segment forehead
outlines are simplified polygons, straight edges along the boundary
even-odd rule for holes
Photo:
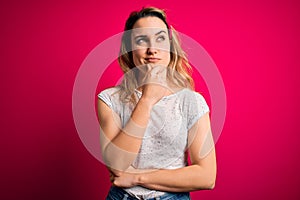
[[[165,23],[160,19],[158,17],[154,17],[150,16],[151,17],[144,17],[136,21],[136,23],[134,24],[132,32],[134,35],[139,34],[154,34],[162,30],[167,31],[167,27]]]

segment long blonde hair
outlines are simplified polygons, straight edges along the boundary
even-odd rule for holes
[[[167,74],[167,78],[173,82],[176,86],[183,87],[187,87],[194,90],[194,82],[191,76],[192,68],[189,63],[187,58],[180,44],[178,34],[174,28],[169,26],[169,24],[167,23],[165,11],[154,7],[148,7],[138,11],[132,12],[126,22],[120,50],[119,54],[118,61],[124,74],[124,77],[120,85],[121,99],[126,101],[137,102],[136,98],[134,94],[134,90],[137,89],[138,85],[136,73],[137,70],[131,70],[136,67],[133,61],[132,51],[131,44],[131,31],[136,21],[141,18],[146,17],[152,16],[157,17],[163,21],[166,25],[168,29],[168,33],[170,41],[170,62],[168,66],[170,69]]]

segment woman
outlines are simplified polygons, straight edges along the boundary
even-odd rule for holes
[[[119,63],[124,73],[123,82],[118,86],[104,90],[98,96],[98,112],[101,130],[101,144],[103,159],[109,170],[112,186],[107,197],[108,200],[123,199],[190,199],[189,191],[214,188],[216,174],[216,162],[214,144],[210,126],[209,109],[204,99],[200,94],[193,91],[193,81],[189,73],[190,66],[180,46],[175,30],[167,23],[164,11],[153,7],[149,7],[133,13],[127,19],[120,52]],[[187,157],[189,152],[191,162],[188,166]]]

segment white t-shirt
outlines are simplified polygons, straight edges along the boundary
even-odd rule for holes
[[[181,168],[187,165],[187,160],[186,156],[188,131],[199,118],[209,111],[209,108],[205,100],[202,95],[189,89],[186,88],[164,97],[157,103],[153,107],[151,111],[151,116],[148,123],[139,152],[134,162],[132,163],[132,167],[139,169],[174,169]],[[113,87],[103,91],[97,96],[106,104],[120,117],[123,129],[129,119],[134,108],[130,103],[123,103],[120,99],[119,87]],[[151,198],[164,194],[164,192],[152,190],[138,186],[135,187],[124,189],[129,193],[139,198]],[[142,94],[140,91],[136,90],[137,97],[140,98]]]

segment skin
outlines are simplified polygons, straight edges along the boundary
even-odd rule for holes
[[[170,61],[170,43],[168,34],[168,30],[166,26],[163,21],[156,17],[146,17],[139,20],[134,24],[132,33],[131,38],[131,43],[133,50],[133,61],[135,65],[139,68],[139,85],[143,86],[139,90],[145,90],[145,95],[151,94],[153,96],[149,97],[158,100],[162,97],[170,94],[172,91],[166,82],[166,68]],[[159,92],[157,95],[153,93],[153,91],[148,92],[148,90],[156,90],[157,88]],[[159,84],[160,85],[146,84],[150,82]],[[150,96],[144,96],[147,98]],[[158,98],[153,97],[157,96]]]
[[[153,106],[163,97],[172,93],[165,82],[165,70],[170,61],[170,44],[166,26],[163,21],[156,17],[145,17],[140,19],[135,23],[132,35],[133,59],[135,64],[140,70],[140,81],[145,81],[140,88],[143,92],[141,97],[131,115],[131,124],[127,124],[128,130],[132,130],[132,133],[139,132],[139,136],[135,137],[120,129],[120,124],[116,123],[112,111],[105,103],[100,100],[98,102],[98,111],[101,130],[101,143],[103,156],[111,172],[111,180],[112,184],[120,187],[130,187],[138,185],[151,189],[174,192],[190,191],[204,189],[213,189],[216,177],[216,162],[215,151],[211,135],[210,119],[208,113],[201,117],[189,131],[188,143],[191,165],[178,169],[171,170],[163,169],[158,170],[156,169],[142,170],[134,169],[130,166],[138,153],[140,148],[144,131],[150,118],[150,113]],[[209,147],[205,156],[201,156],[201,150],[203,146],[207,146],[212,143]]]
[[[163,21],[156,17],[147,17],[139,19],[134,25],[131,37],[131,41],[133,50],[133,58],[134,64],[138,67],[145,64],[150,63],[154,63],[152,64],[167,66],[170,61],[170,53],[169,51],[170,47],[170,43],[168,34],[168,30],[166,26]],[[149,58],[157,58],[153,60],[149,60]]]

